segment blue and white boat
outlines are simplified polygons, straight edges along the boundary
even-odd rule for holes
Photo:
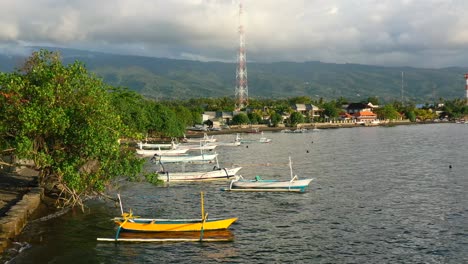
[[[313,179],[312,178],[300,180],[297,175],[293,176],[292,169],[292,165],[291,158],[289,158],[289,162],[291,175],[291,180],[267,180],[263,179],[259,176],[256,176],[254,180],[249,180],[245,179],[241,176],[237,179],[231,181],[229,187],[221,190],[228,191],[240,191],[247,192],[245,191],[256,192],[304,192],[308,187],[310,183]]]

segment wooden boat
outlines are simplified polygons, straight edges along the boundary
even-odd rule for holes
[[[167,143],[150,143],[144,142],[146,143],[140,142],[137,143],[139,149],[178,149],[176,148],[180,145],[176,143],[175,142]]]
[[[126,214],[121,217],[114,218],[115,223],[122,228],[122,231],[143,232],[177,232],[198,231],[202,231],[202,226],[205,231],[227,229],[231,224],[237,220],[237,218],[233,218],[225,219],[217,218],[202,220],[204,219],[160,219],[138,218],[133,217],[131,214]]]
[[[218,142],[217,145],[220,146],[240,146],[241,144],[241,142],[240,141],[237,141],[233,142]]]
[[[218,140],[212,136],[208,136],[205,132],[204,135],[202,138],[186,138],[184,134],[184,138],[182,140],[183,142],[188,143],[199,143],[201,142],[206,143],[210,143],[215,142]]]
[[[259,139],[259,143],[270,143],[273,141],[271,139],[264,137],[262,137]]]
[[[113,220],[118,227],[116,238],[118,238],[120,231],[142,232],[200,232],[214,230],[224,230],[229,228],[238,218],[229,218],[225,219],[221,218],[215,218],[209,219],[207,212],[205,215],[204,209],[203,192],[201,192],[201,207],[202,219],[160,219],[142,218],[134,216],[132,212],[124,213],[122,205],[119,197],[120,204],[122,213],[120,217],[113,218]]]
[[[241,144],[241,138],[239,133],[237,133],[234,142],[217,142],[216,144],[219,146],[240,146]]]
[[[179,155],[175,156],[169,155],[159,155],[155,154],[152,159],[152,161],[154,161],[164,163],[169,163],[188,162],[192,163],[201,162],[211,162],[219,155],[216,153],[212,154],[191,155]]]
[[[218,145],[218,144],[209,143],[207,144],[202,144],[198,145],[192,144],[193,145],[187,144],[181,144],[178,149],[198,150],[208,150],[210,151],[215,149]]]
[[[156,160],[152,160],[153,163],[158,163],[160,167],[159,171],[157,171],[159,179],[168,182],[179,182],[202,181],[227,180],[236,179],[238,178],[237,172],[243,167],[221,168],[219,165],[218,159],[215,157],[216,163],[212,170],[191,171],[189,172],[184,171],[172,172],[171,169],[166,169],[163,163]],[[185,171],[185,166],[183,166],[183,167]]]
[[[247,143],[271,143],[272,141],[272,140],[263,136],[263,132],[261,132],[261,136],[262,135],[259,139],[243,139],[239,140],[244,144]]]
[[[214,170],[208,171],[182,172],[176,172],[162,171],[158,172],[160,179],[169,182],[180,182],[199,181],[203,181],[226,180],[230,180],[238,177],[237,172],[243,167],[223,168],[219,168],[215,166]]]
[[[161,150],[161,149],[156,150],[146,149],[136,149],[137,154],[146,157],[150,157],[156,155],[162,156],[175,155],[182,155],[186,153],[190,149],[183,149],[178,148],[178,149]]]
[[[306,179],[300,180],[297,175],[293,176],[292,169],[292,165],[291,158],[289,158],[289,162],[291,175],[291,180],[263,180],[260,176],[256,176],[254,180],[249,180],[245,179],[241,176],[236,180],[232,180],[228,188],[223,189],[221,190],[228,191],[253,191],[260,192],[258,191],[269,192],[304,192],[310,183],[314,179]]]
[[[241,143],[245,144],[248,143],[271,143],[272,141],[271,139],[264,137],[262,137],[258,139],[243,139],[242,138]]]

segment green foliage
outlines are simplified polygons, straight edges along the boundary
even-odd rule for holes
[[[154,103],[155,102],[146,104],[146,110],[148,114],[149,122],[147,128],[149,133],[161,136],[175,137],[179,137],[183,135],[185,131],[185,124],[179,120],[175,112],[168,107],[162,104]]]
[[[137,133],[145,134],[149,120],[147,114],[143,109],[145,109],[145,101],[142,96],[134,92],[124,88],[115,88],[110,92],[111,98],[111,102],[113,106],[119,115],[122,122],[134,133],[134,137],[139,137]]]
[[[406,117],[412,122],[415,122],[416,120],[416,115],[414,111],[409,111],[405,113]]]
[[[250,121],[247,115],[243,113],[239,113],[233,117],[232,122],[234,125],[238,125],[249,124],[250,122]]]
[[[153,172],[145,174],[145,178],[147,181],[148,182],[155,185],[160,184],[164,181],[160,179],[159,178],[159,174],[155,172]]]
[[[289,100],[290,104],[310,104],[312,103],[312,99],[308,96],[296,96],[298,97],[294,97]]]
[[[255,112],[248,113],[248,119],[249,119],[251,124],[258,124],[262,123],[263,120],[261,115]]]
[[[276,113],[271,114],[270,118],[271,122],[274,127],[277,127],[279,123],[281,123],[283,121],[283,117],[279,114],[275,112]]]
[[[332,101],[329,102],[323,103],[322,107],[323,109],[323,115],[328,117],[330,119],[334,119],[338,117],[341,109],[336,106],[336,102]]]
[[[300,123],[303,123],[304,121],[304,117],[301,113],[297,112],[293,112],[290,117],[290,124],[291,126],[295,126]]]
[[[454,99],[461,96],[460,87],[463,87],[463,78],[466,68],[454,67],[438,69],[433,69],[386,67],[350,64],[339,64],[316,62],[276,62],[274,63],[253,63],[249,68],[249,100],[253,106],[252,98],[265,98],[310,97],[316,99],[322,98],[328,100],[344,97],[353,102],[358,102],[362,99],[378,95],[380,103],[384,104],[396,100],[401,100],[401,72],[405,73],[405,83],[404,100],[423,102],[433,100],[434,91],[440,97]],[[84,62],[91,71],[102,77],[110,85],[130,88],[148,98],[156,100],[166,100],[214,97],[234,97],[233,87],[235,80],[235,63],[206,62],[183,60],[176,60],[135,56],[114,55],[73,50],[69,51],[65,50],[65,60],[72,61],[78,59]],[[11,68],[16,67],[15,62],[20,60],[0,56],[0,69],[9,63]],[[212,110],[228,111],[233,110],[234,102],[226,109],[221,109],[228,105],[217,104]]]
[[[142,167],[142,161],[134,156],[134,152],[119,144],[119,138],[126,136],[128,131],[112,104],[112,98],[108,91],[113,89],[97,78],[89,74],[83,65],[78,62],[65,66],[61,63],[59,54],[42,50],[32,54],[21,70],[7,74],[0,74],[0,112],[0,135],[2,146],[14,149],[14,154],[21,159],[31,159],[39,170],[42,182],[53,181],[61,182],[77,195],[103,190],[108,181],[117,176],[138,174]]]
[[[441,110],[445,112],[445,113],[449,118],[454,119],[460,118],[466,115],[468,115],[468,108],[466,104],[465,105],[465,100],[461,99],[456,99],[452,101],[448,100],[444,102],[444,105]]]
[[[366,103],[370,103],[374,105],[379,105],[379,100],[377,96],[373,96],[368,98]]]
[[[380,108],[376,109],[375,112],[377,115],[379,119],[386,120],[386,119],[391,120],[395,120],[399,118],[399,114],[392,104],[388,104]]]
[[[430,121],[436,118],[437,118],[437,116],[435,112],[434,112],[430,109],[415,109],[414,112],[417,118],[422,121]]]

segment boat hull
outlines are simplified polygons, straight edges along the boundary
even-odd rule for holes
[[[118,217],[113,219],[116,225],[120,227],[122,231],[141,232],[185,232],[219,230],[228,229],[231,224],[235,222],[238,218],[218,219],[208,219],[204,222],[200,219],[182,219],[178,220],[170,219],[152,219],[136,218],[130,219],[126,222],[123,217]]]
[[[301,180],[288,181],[266,180],[240,180],[232,182],[229,189],[224,189],[231,191],[279,191],[304,192],[310,183],[314,179],[305,179]]]
[[[242,167],[236,167],[234,168],[226,168],[220,169],[204,172],[177,172],[173,173],[169,172],[163,172],[159,174],[159,178],[167,182],[178,182],[201,181],[227,180],[237,177],[237,173]]]
[[[158,161],[162,163],[168,163],[189,162],[207,162],[212,161],[216,158],[218,154],[216,152],[215,154],[211,154],[195,155],[196,156],[190,155],[185,155],[175,156],[167,155],[159,156],[155,156],[155,160]]]
[[[178,149],[198,150],[206,150],[210,151],[215,149],[218,146],[215,144],[211,144],[209,145],[180,145]]]
[[[141,149],[136,149],[137,154],[142,156],[149,157],[156,155],[181,155],[186,153],[187,151],[188,153],[188,149],[183,149],[165,150],[159,150]]]

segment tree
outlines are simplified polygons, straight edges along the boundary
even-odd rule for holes
[[[97,78],[89,74],[83,65],[77,62],[67,66],[62,65],[59,54],[42,50],[33,53],[22,68],[12,73],[0,73],[0,85],[3,96],[0,95],[0,142],[2,149],[10,149],[17,158],[33,160],[35,169],[40,172],[39,177],[41,186],[53,186],[65,205],[82,205],[81,198],[85,195],[103,191],[107,183],[113,178],[123,175],[134,176],[141,171],[144,160],[136,158],[133,150],[119,143],[120,138],[127,136],[128,131],[111,103],[110,87]]]
[[[249,119],[252,124],[258,124],[262,122],[263,120],[262,121],[262,116],[256,112],[252,112],[247,115]]]
[[[147,134],[148,118],[146,113],[144,110],[145,101],[141,95],[129,90],[125,88],[114,88],[110,94],[111,98],[111,102],[120,117],[122,121],[132,132],[136,133]]]
[[[250,121],[247,115],[243,113],[238,113],[240,114],[235,115],[232,120],[232,123],[236,125],[249,124],[250,122]]]
[[[370,97],[367,99],[367,103],[371,103],[373,105],[379,105],[379,100],[377,96],[372,96],[374,97]]]
[[[304,117],[301,113],[297,112],[293,112],[290,116],[290,122],[291,126],[295,126],[300,123],[303,123],[304,121]]]
[[[414,111],[409,111],[405,113],[406,117],[412,122],[415,122],[416,120],[416,115]]]
[[[281,123],[283,121],[283,117],[279,114],[275,112],[271,114],[270,117],[271,122],[274,127],[277,127],[279,123]]]
[[[160,136],[179,137],[183,135],[185,131],[185,127],[184,122],[179,120],[176,114],[173,110],[166,106],[159,103],[153,102],[147,104],[147,111],[149,120],[148,129],[148,133],[152,134],[156,134]]]
[[[323,115],[327,116],[330,119],[338,118],[340,109],[336,107],[336,103],[332,101],[330,102],[325,103],[322,105],[323,111]]]
[[[388,104],[383,107],[375,110],[377,115],[379,119],[386,120],[384,119],[392,120],[396,120],[399,116],[399,114],[393,106],[392,104]]]

